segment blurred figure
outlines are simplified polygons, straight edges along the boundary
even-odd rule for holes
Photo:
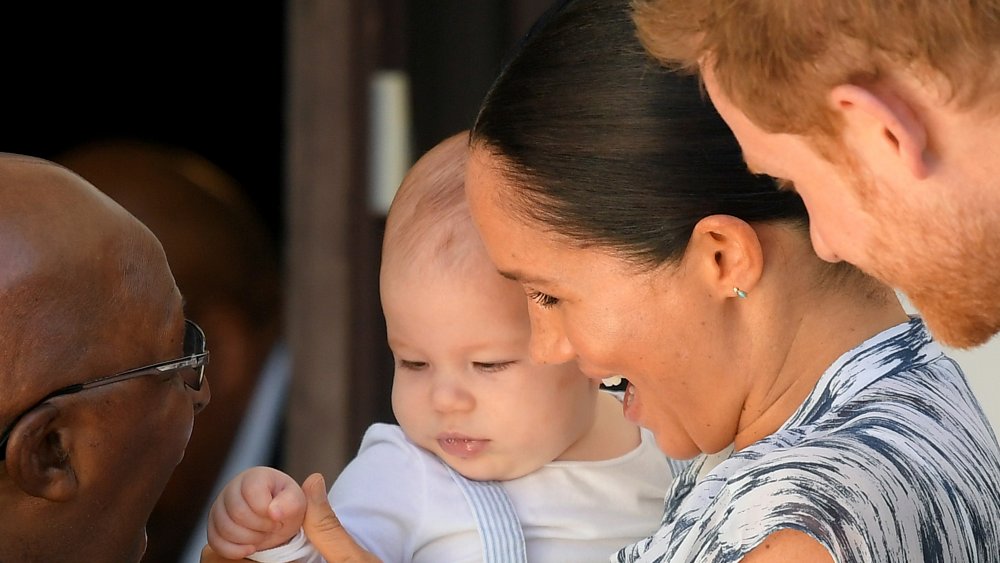
[[[144,562],[157,563],[197,561],[205,541],[207,510],[219,487],[243,469],[256,465],[280,465],[276,444],[283,415],[288,375],[288,358],[281,341],[281,285],[279,264],[273,239],[233,178],[202,157],[184,149],[128,140],[110,140],[80,145],[55,159],[90,181],[145,223],[161,241],[177,283],[186,300],[185,312],[211,335],[212,360],[206,375],[212,379],[213,407],[201,416],[182,463],[177,468],[148,523],[149,545]]]

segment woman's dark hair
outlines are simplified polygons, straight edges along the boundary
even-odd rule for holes
[[[639,264],[654,266],[681,258],[697,221],[712,214],[729,214],[748,222],[785,221],[806,227],[808,215],[800,198],[795,192],[778,190],[772,178],[752,175],[746,168],[738,142],[702,91],[697,78],[672,73],[651,59],[638,41],[628,0],[572,0],[555,5],[525,36],[487,94],[471,133],[471,144],[500,157],[502,174],[519,188],[501,194],[503,204],[524,218],[538,222],[583,246],[597,245],[618,251]]]

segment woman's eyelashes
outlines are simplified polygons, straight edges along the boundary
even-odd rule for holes
[[[535,290],[528,290],[527,294],[528,298],[543,308],[551,308],[559,303],[559,299]]]

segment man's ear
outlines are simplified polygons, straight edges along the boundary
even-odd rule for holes
[[[741,219],[727,215],[711,215],[700,220],[694,228],[685,258],[695,260],[715,295],[726,298],[737,297],[736,288],[750,295],[760,279],[763,269],[763,253],[760,241],[753,227]]]
[[[6,467],[11,481],[28,495],[56,502],[64,502],[71,499],[77,492],[78,482],[69,455],[68,441],[73,432],[64,424],[65,416],[61,416],[59,407],[44,404],[26,413],[13,427],[7,445]]]
[[[876,91],[852,84],[843,84],[832,88],[829,97],[829,101],[834,110],[842,114],[847,134],[864,145],[858,148],[862,154],[872,155],[874,160],[880,160],[887,156],[894,157],[916,180],[925,179],[928,173],[928,163],[926,151],[928,142],[926,126],[910,105],[889,90]]]

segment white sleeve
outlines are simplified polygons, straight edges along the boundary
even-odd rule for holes
[[[308,542],[303,530],[300,529],[298,533],[286,544],[266,550],[259,551],[246,558],[261,563],[286,563],[303,561],[304,562],[317,563],[323,561]]]
[[[329,497],[335,511],[344,527],[363,547],[387,562],[409,562],[414,555],[416,538],[420,536],[425,522],[427,474],[427,461],[438,462],[431,455],[407,440],[398,426],[385,424],[374,424],[366,432],[357,456],[343,471],[332,486]]]

